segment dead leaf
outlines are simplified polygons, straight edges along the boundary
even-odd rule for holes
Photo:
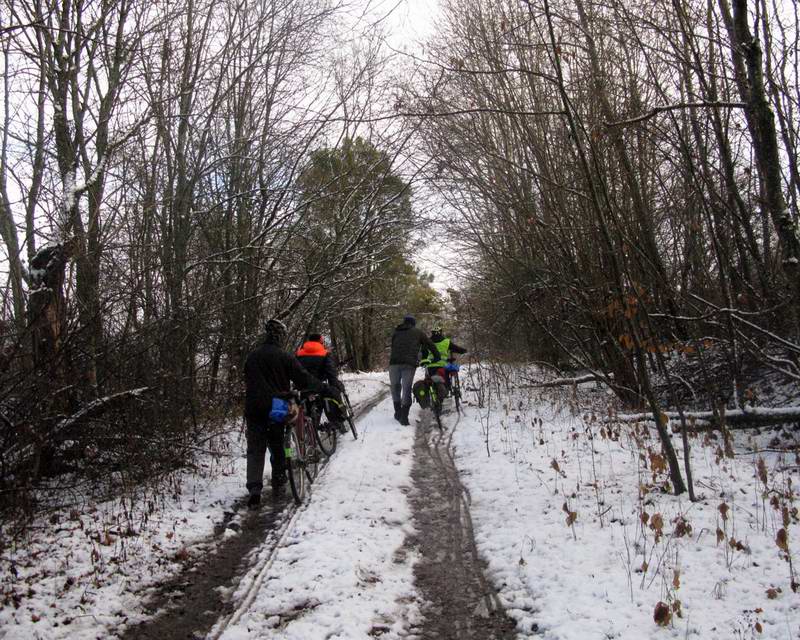
[[[782,528],[777,532],[776,539],[776,545],[782,550],[788,553],[788,535],[786,529]]]
[[[768,479],[767,471],[765,462],[764,462],[763,458],[759,457],[757,464],[757,468],[758,476],[761,481],[765,485],[767,485]]]
[[[655,608],[653,618],[655,623],[662,627],[666,626],[670,623],[672,614],[668,605],[663,602],[658,602]]]
[[[781,593],[781,589],[779,588],[771,587],[773,588],[768,588],[766,591],[766,595],[768,599],[777,599],[779,594]]]
[[[723,521],[727,521],[728,517],[729,507],[726,503],[721,503],[718,508],[718,510],[723,520]]]

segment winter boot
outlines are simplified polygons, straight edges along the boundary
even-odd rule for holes
[[[394,418],[397,422],[401,420],[401,404],[398,400],[393,402],[394,406]]]
[[[409,412],[412,405],[402,405],[400,413],[400,419],[399,421],[401,425],[408,426],[409,424]]]

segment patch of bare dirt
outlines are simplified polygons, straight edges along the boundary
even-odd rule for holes
[[[468,497],[461,483],[450,452],[450,436],[431,427],[432,420],[426,411],[416,428],[413,473],[414,490],[409,496],[414,514],[414,523],[418,533],[407,543],[417,549],[423,559],[415,566],[415,581],[426,603],[423,607],[423,622],[411,631],[422,639],[501,640],[516,638],[515,623],[505,612],[494,590],[484,577],[485,564],[478,555],[474,540],[468,506]],[[452,424],[458,417],[450,415],[444,422]]]
[[[205,557],[168,582],[161,585],[143,607],[145,614],[155,616],[138,625],[132,625],[117,637],[123,640],[180,640],[204,638],[219,618],[232,614],[237,604],[226,595],[234,589],[253,561],[251,553],[264,545],[271,531],[278,530],[294,509],[290,496],[275,499],[266,491],[261,510],[247,513],[244,499],[235,505],[235,510],[246,510],[240,524],[231,521],[235,512],[226,512],[226,519],[217,528],[218,546]],[[230,526],[242,528],[238,535],[226,537],[225,532]]]

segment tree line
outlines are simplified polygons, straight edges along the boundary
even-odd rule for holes
[[[413,247],[412,174],[403,167],[403,127],[382,131],[352,124],[370,105],[368,78],[380,60],[369,40],[345,57],[336,53],[350,37],[342,33],[345,6],[326,0],[182,0],[156,3],[139,0],[4,0],[0,6],[3,98],[0,161],[0,232],[6,269],[0,314],[0,505],[25,506],[42,478],[67,471],[104,482],[118,474],[142,478],[182,465],[207,436],[214,417],[240,408],[242,362],[269,317],[281,318],[289,325],[292,345],[309,329],[328,333],[340,358],[354,368],[369,368],[381,361],[389,321],[408,309],[431,310],[439,304],[428,277],[406,260]]]
[[[666,407],[711,409],[723,423],[725,408],[738,409],[748,402],[747,378],[754,366],[772,372],[786,385],[800,381],[798,330],[800,249],[798,237],[798,9],[795,3],[735,0],[661,0],[596,2],[592,0],[443,0],[440,27],[427,46],[421,72],[404,84],[395,108],[421,124],[420,150],[431,160],[426,176],[448,209],[457,213],[449,242],[458,249],[465,278],[458,305],[461,318],[493,352],[594,372],[606,381],[626,403],[649,411],[658,427],[678,493],[685,487],[663,418]]]

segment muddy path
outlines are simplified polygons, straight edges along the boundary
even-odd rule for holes
[[[212,538],[197,546],[200,551],[177,576],[157,587],[142,605],[141,612],[149,618],[138,624],[131,624],[114,636],[122,640],[182,640],[218,637],[259,586],[260,569],[269,565],[274,551],[290,526],[297,509],[288,493],[282,498],[274,501],[267,491],[260,510],[252,512],[246,508],[244,496],[226,511]],[[353,408],[357,419],[368,413],[388,395],[388,388],[367,401]],[[236,601],[230,596],[238,589],[244,593]],[[251,584],[241,584],[244,579],[250,580]]]
[[[447,430],[439,432],[429,411],[423,411],[416,427],[413,473],[414,489],[409,496],[414,514],[414,524],[418,533],[408,541],[423,557],[414,570],[416,584],[424,601],[423,622],[411,632],[420,639],[485,640],[515,639],[515,622],[507,616],[494,590],[484,576],[485,565],[479,556],[474,540],[469,508],[469,494],[462,485],[452,456],[451,443],[453,430],[458,428],[458,415],[448,414],[444,420]]]

